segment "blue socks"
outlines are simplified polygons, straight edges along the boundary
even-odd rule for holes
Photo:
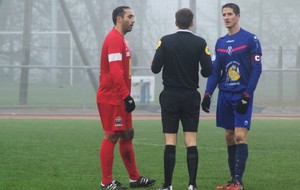
[[[245,170],[247,158],[248,158],[248,145],[246,144],[237,144],[236,147],[235,165],[235,175],[234,180],[238,181],[241,184],[243,184],[242,179],[243,174]]]
[[[228,163],[230,171],[231,179],[233,179],[235,175],[235,165],[236,149],[236,145],[231,145],[227,147],[228,155]]]

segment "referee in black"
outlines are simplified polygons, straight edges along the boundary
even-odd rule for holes
[[[172,177],[175,164],[176,152],[177,136],[179,125],[180,120],[183,127],[185,144],[187,151],[186,159],[189,175],[188,190],[197,190],[196,181],[198,162],[197,135],[200,113],[200,105],[201,99],[200,94],[197,90],[199,87],[199,65],[201,65],[201,75],[206,78],[212,73],[212,63],[209,50],[206,41],[202,38],[192,33],[191,29],[193,25],[193,19],[194,15],[190,9],[184,8],[177,11],[175,15],[176,21],[175,23],[179,30],[176,33],[164,36],[160,40],[157,46],[151,68],[152,72],[156,74],[162,70],[162,76],[164,88],[160,95],[159,99],[161,107],[161,112],[163,131],[165,138],[164,161],[164,185],[157,190],[172,190]]]

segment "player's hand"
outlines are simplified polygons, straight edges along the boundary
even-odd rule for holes
[[[153,60],[150,60],[149,63],[150,66],[152,66],[153,62]]]
[[[250,100],[250,95],[248,95],[245,91],[242,95],[242,96],[238,102],[236,108],[236,112],[242,114],[246,114],[249,106]]]
[[[129,95],[129,96],[124,99],[124,102],[126,107],[125,111],[128,112],[132,112],[135,108],[135,103],[133,98]]]
[[[209,111],[210,109],[211,99],[211,95],[207,93],[206,94],[205,92],[204,97],[201,104],[202,108],[203,111],[207,113],[211,112]]]

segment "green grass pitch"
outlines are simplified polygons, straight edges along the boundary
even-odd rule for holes
[[[99,146],[103,134],[99,120],[25,119],[0,119],[0,190],[99,190],[99,182],[101,178],[99,166]],[[244,177],[245,186],[246,190],[300,190],[300,120],[276,120],[254,119],[248,138],[249,144],[249,156]],[[198,137],[199,165],[197,182],[199,189],[209,190],[229,180],[227,161],[227,153],[223,134],[223,130],[215,127],[215,122],[211,120],[201,120]],[[157,179],[157,184],[147,189],[157,189],[163,182],[163,161],[164,137],[161,131],[161,122],[157,120],[134,120],[135,135],[134,144],[138,168],[141,174]],[[182,190],[187,189],[188,176],[185,158],[186,151],[180,131],[178,141],[176,163],[173,180],[173,186],[175,190]],[[114,168],[114,178],[128,186],[128,177],[119,155],[118,148],[116,146]]]

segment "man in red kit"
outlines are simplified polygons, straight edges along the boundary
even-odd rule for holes
[[[113,179],[112,172],[114,156],[114,149],[117,142],[119,143],[120,154],[129,176],[129,184],[131,188],[149,187],[155,184],[156,180],[140,175],[137,169],[132,142],[134,131],[132,127],[132,117],[131,113],[135,108],[135,104],[134,99],[130,96],[131,86],[131,57],[129,49],[124,39],[124,35],[132,30],[135,20],[132,9],[126,6],[120,6],[113,11],[112,16],[114,26],[113,28],[106,37],[102,47],[100,71],[100,85],[97,92],[97,104],[104,132],[104,137],[100,149],[100,163],[102,171],[101,189],[105,189],[128,190],[121,183]]]

